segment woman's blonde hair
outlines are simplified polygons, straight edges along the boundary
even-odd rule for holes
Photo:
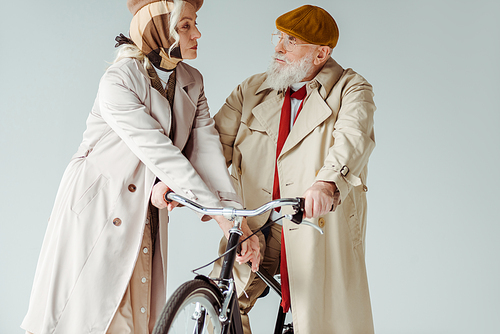
[[[173,0],[174,6],[174,8],[171,13],[170,16],[169,32],[170,36],[174,38],[174,43],[170,46],[169,51],[169,57],[171,51],[175,47],[179,44],[179,42],[180,38],[177,31],[177,24],[179,23],[184,5],[184,1],[182,0]]]
[[[118,47],[115,58],[113,64],[125,58],[133,58],[139,60],[143,65],[146,70],[152,68],[152,64],[143,52],[134,44],[123,44]],[[168,52],[170,57],[170,53],[174,47],[178,46],[180,38],[177,32],[177,25],[180,19],[181,14],[184,6],[184,0],[173,0],[174,8],[170,14],[169,33],[174,39],[174,43],[170,46]]]

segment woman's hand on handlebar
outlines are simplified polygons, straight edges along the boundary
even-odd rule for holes
[[[250,238],[241,244],[241,251],[239,255],[237,255],[236,260],[239,264],[242,264],[251,261],[252,265],[252,271],[255,272],[258,270],[260,262],[260,246],[258,237],[255,235]],[[229,238],[229,230],[233,227],[233,223],[228,220],[222,216],[212,216],[216,220],[223,231],[226,238]],[[241,229],[243,232],[243,236],[241,236],[241,239],[245,239],[253,233],[248,226],[245,217],[241,225]]]
[[[178,204],[177,202],[173,201],[170,202],[170,203],[165,200],[165,195],[170,189],[166,184],[160,181],[156,184],[153,187],[151,195],[151,203],[156,207],[159,209],[163,209],[167,207],[168,211],[172,211]]]

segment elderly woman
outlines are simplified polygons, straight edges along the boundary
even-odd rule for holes
[[[130,40],[122,35],[117,39],[121,45],[116,59],[101,79],[96,100],[88,119],[82,143],[65,171],[48,225],[35,276],[28,312],[21,326],[29,333],[150,333],[165,301],[166,287],[167,231],[168,212],[176,203],[165,203],[164,194],[170,189],[203,205],[212,207],[231,206],[242,207],[230,181],[218,136],[208,110],[201,74],[181,60],[197,58],[197,40],[201,36],[196,26],[196,13],[204,0],[175,0],[171,2],[152,0],[129,0],[127,6],[134,16],[130,28]],[[258,239],[254,236],[242,245],[240,262],[252,261],[255,270],[260,260]],[[201,218],[215,218],[226,235],[232,225],[221,216]],[[244,234],[249,236],[250,230],[244,225]]]

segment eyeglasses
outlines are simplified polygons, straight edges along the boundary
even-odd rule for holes
[[[291,36],[288,35],[280,31],[275,31],[272,35],[271,41],[276,47],[281,41],[283,44],[282,43],[283,47],[287,52],[293,52],[294,48],[298,46],[303,46],[312,45],[314,44],[297,44],[295,37]]]

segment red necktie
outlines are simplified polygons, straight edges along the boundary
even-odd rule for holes
[[[286,91],[285,98],[281,112],[280,121],[277,144],[275,170],[273,189],[273,199],[279,199],[280,197],[279,181],[277,165],[277,161],[288,135],[290,131],[291,111],[291,97],[302,101],[300,105],[296,116],[294,122],[302,108],[303,100],[307,94],[305,85],[297,91],[292,93],[290,88]],[[290,294],[286,258],[284,234],[282,229],[281,242],[281,255],[280,266],[281,282],[282,298],[281,305],[285,314],[290,309]]]

